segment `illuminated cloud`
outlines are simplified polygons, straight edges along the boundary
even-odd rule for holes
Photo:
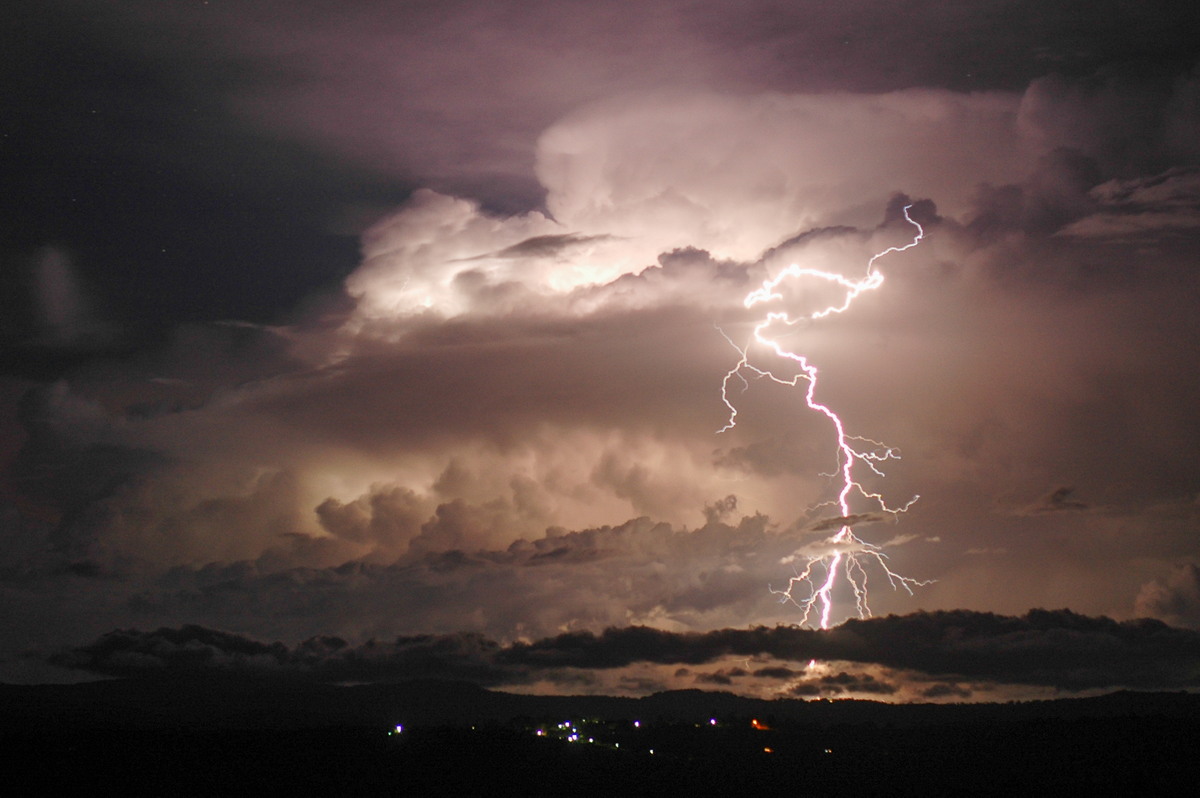
[[[258,639],[300,640],[336,634],[354,651],[364,640],[476,635],[445,650],[488,661],[485,639],[514,657],[525,642],[639,624],[652,639],[797,620],[771,593],[846,523],[887,549],[901,573],[935,581],[914,596],[874,593],[875,625],[848,627],[921,637],[920,610],[967,610],[962,628],[1047,605],[1124,619],[1138,613],[1193,625],[1186,563],[1195,560],[1197,421],[1197,79],[1193,63],[1145,69],[1114,64],[1146,30],[1104,30],[1080,44],[1075,13],[1049,9],[1030,25],[952,36],[972,15],[925,2],[861,40],[864,9],[761,4],[733,19],[716,3],[662,3],[633,16],[611,4],[470,3],[325,11],[317,2],[216,10],[135,2],[126,22],[83,1],[55,5],[95,11],[100,43],[142,66],[167,60],[160,42],[189,42],[171,63],[222,94],[169,107],[204,117],[139,154],[128,135],[111,151],[151,172],[176,164],[214,196],[263,153],[279,151],[249,196],[288,221],[273,248],[220,225],[192,221],[184,240],[243,241],[235,257],[180,269],[181,294],[272,295],[299,280],[300,228],[366,218],[358,264],[322,273],[327,296],[237,323],[218,313],[165,319],[122,351],[96,358],[86,338],[103,333],[98,274],[132,260],[143,270],[110,285],[108,299],[144,293],[136,275],[161,272],[158,240],[127,248],[110,216],[91,223],[106,244],[78,257],[40,231],[27,279],[5,282],[3,344],[24,370],[0,383],[4,477],[0,561],[5,648],[91,638],[117,627],[217,627]],[[823,368],[822,388],[857,433],[885,439],[904,455],[876,487],[900,499],[923,495],[893,531],[870,506],[831,511],[829,429],[798,410],[796,393],[756,380],[738,395],[739,427],[726,432],[720,385],[752,328],[743,297],[792,262],[855,273],[872,253],[907,239],[900,210],[909,201],[929,234],[920,247],[880,263],[886,290],[828,324],[796,327],[795,337]],[[865,658],[831,644],[827,656],[879,669],[846,668],[843,687],[899,684],[884,668],[926,669],[928,695],[961,696],[973,677],[1052,685],[1183,684],[1182,678],[1123,673],[1070,680],[953,659],[945,640],[928,662]],[[1071,617],[1056,615],[1053,633],[1029,619],[980,638],[997,657],[1021,638],[1074,637]],[[41,333],[72,358],[43,380],[27,345]],[[669,666],[703,663],[710,678],[753,681],[755,669],[687,653]],[[1081,621],[1083,643],[1171,634]],[[1193,45],[1167,23],[1151,26],[1168,54]],[[974,47],[1026,54],[989,66]],[[628,677],[670,684],[670,673],[644,671]]]
[[[1140,615],[1160,619],[1172,624],[1192,628],[1200,627],[1200,567],[1191,562],[1176,566],[1164,580],[1155,579],[1142,586],[1135,600],[1135,611]]]

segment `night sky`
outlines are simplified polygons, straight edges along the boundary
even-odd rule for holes
[[[1106,689],[1200,687],[1200,43],[1200,7],[1191,2],[810,2],[447,0],[433,2],[48,0],[7,12],[0,26],[0,165],[0,680],[37,681],[171,669],[299,670],[330,681],[452,675],[507,689],[634,694],[697,685],[760,695],[986,700]],[[872,254],[910,241],[904,206],[926,232],[920,245],[877,261],[886,282],[843,314],[789,328],[785,341],[821,368],[820,396],[853,432],[899,451],[865,487],[910,510],[893,518],[859,496],[847,521],[835,507],[837,448],[828,420],[804,407],[803,388],[733,380],[738,426],[729,430],[720,388],[762,313],[743,298],[792,263],[860,278]],[[859,620],[852,591],[839,587],[828,632],[799,627],[801,610],[773,593],[846,522],[900,574],[931,583],[908,593],[868,568],[871,619]],[[801,315],[829,300],[819,287],[797,286],[779,301]]]

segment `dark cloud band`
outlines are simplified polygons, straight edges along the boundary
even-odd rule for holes
[[[490,686],[537,681],[563,669],[615,669],[642,663],[695,666],[731,658],[767,657],[784,662],[830,660],[901,669],[942,684],[964,679],[1003,684],[1033,685],[1071,691],[1105,688],[1179,689],[1200,686],[1200,632],[1174,628],[1153,620],[1121,622],[1060,611],[1034,610],[1020,617],[963,611],[924,613],[852,621],[828,631],[779,626],[678,633],[642,627],[610,628],[598,634],[587,632],[564,634],[529,643],[501,644],[476,634],[417,635],[353,645],[338,637],[313,638],[293,647],[192,626],[144,633],[132,630],[114,631],[90,644],[53,655],[52,663],[107,675],[236,673],[292,675],[324,681],[378,681],[434,677],[463,679]],[[861,692],[892,693],[896,688],[867,674],[842,673],[819,678],[813,684]],[[737,668],[737,677],[787,678],[792,672],[776,666],[752,673]]]

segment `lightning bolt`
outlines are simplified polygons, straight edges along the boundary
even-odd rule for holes
[[[819,615],[821,629],[828,629],[834,590],[840,574],[852,588],[859,617],[869,617],[867,565],[874,563],[882,569],[893,589],[905,589],[911,596],[913,588],[931,583],[903,576],[890,569],[881,547],[863,541],[853,533],[850,500],[853,493],[873,503],[881,511],[895,516],[906,511],[919,497],[915,496],[902,506],[890,507],[880,493],[869,491],[858,482],[853,471],[860,464],[878,476],[884,476],[879,464],[900,458],[899,451],[877,441],[848,434],[841,418],[829,407],[816,399],[819,370],[802,354],[786,349],[777,338],[768,336],[768,330],[777,325],[791,328],[802,322],[845,313],[860,294],[878,289],[885,279],[875,264],[883,257],[916,247],[924,237],[924,228],[909,215],[910,204],[903,208],[904,217],[916,230],[910,243],[885,249],[869,258],[865,276],[855,281],[836,273],[792,265],[747,295],[743,304],[747,308],[785,299],[778,289],[785,281],[809,279],[827,282],[845,290],[842,301],[807,315],[793,316],[787,311],[767,311],[754,328],[752,343],[742,348],[725,336],[741,357],[726,374],[721,385],[721,399],[730,412],[722,433],[736,426],[738,411],[729,396],[730,382],[736,379],[747,389],[746,373],[791,387],[806,383],[804,395],[807,407],[825,416],[835,429],[838,467],[830,476],[840,478],[840,489],[835,503],[840,512],[840,530],[825,541],[820,551],[801,551],[783,560],[785,564],[804,560],[783,590],[770,589],[784,601],[796,604],[803,612],[801,623],[806,625],[815,610]],[[755,342],[799,369],[793,376],[783,377],[749,362],[749,350]]]

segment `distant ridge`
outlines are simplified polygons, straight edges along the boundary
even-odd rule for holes
[[[644,697],[522,695],[489,690],[467,682],[424,679],[390,684],[339,686],[287,679],[212,677],[185,679],[175,678],[124,679],[67,685],[0,685],[0,732],[5,734],[46,733],[67,728],[104,730],[386,728],[397,722],[428,726],[458,726],[529,718],[586,717],[698,722],[713,717],[772,717],[776,720],[824,726],[868,723],[903,727],[1048,719],[1141,718],[1200,719],[1200,694],[1121,691],[1094,697],[994,704],[891,704],[860,700],[753,699],[725,692],[688,690],[662,692]]]

